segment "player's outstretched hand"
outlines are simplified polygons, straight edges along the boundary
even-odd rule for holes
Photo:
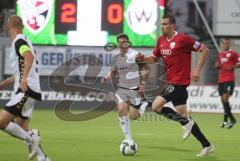
[[[200,72],[199,72],[196,70],[195,70],[191,72],[191,80],[195,82],[199,81],[200,77]]]

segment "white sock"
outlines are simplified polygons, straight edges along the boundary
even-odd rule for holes
[[[28,143],[32,143],[33,141],[32,137],[23,129],[20,126],[13,122],[10,122],[4,130],[6,132],[10,135],[18,138],[22,140],[24,140]]]
[[[131,137],[130,122],[127,116],[121,116],[123,117],[119,117],[120,126],[122,130],[122,131],[124,134],[126,139],[130,139],[133,137]]]
[[[139,113],[141,117],[142,117],[145,111],[147,106],[148,106],[148,102],[146,101],[142,102],[142,103],[139,109]]]
[[[44,160],[46,156],[46,155],[43,151],[41,147],[41,145],[39,145],[39,148],[37,150],[37,154],[38,160]],[[28,149],[30,144],[25,141],[24,142],[28,147]],[[31,134],[31,130],[29,130],[28,133]],[[29,152],[30,154],[30,151]]]
[[[45,159],[46,156],[41,147],[41,146],[40,144],[37,152],[37,154],[38,158]]]

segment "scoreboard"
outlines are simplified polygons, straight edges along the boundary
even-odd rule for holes
[[[116,36],[120,33],[126,33],[130,38],[132,46],[141,46],[143,47],[154,46],[158,37],[161,33],[160,22],[164,12],[164,8],[165,0],[18,0],[16,7],[17,13],[23,20],[25,27],[24,32],[31,40],[34,44],[51,45],[62,45],[97,46],[103,46],[110,42],[116,42]]]

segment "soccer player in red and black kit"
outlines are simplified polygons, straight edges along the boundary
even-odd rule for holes
[[[138,59],[148,63],[157,62],[161,58],[165,66],[166,71],[166,75],[167,81],[171,87],[166,89],[169,91],[165,91],[166,95],[158,95],[155,99],[152,104],[152,108],[156,113],[160,114],[180,123],[184,129],[183,138],[185,141],[188,137],[191,132],[195,138],[201,143],[203,148],[197,156],[201,157],[207,155],[214,150],[214,146],[210,143],[201,131],[196,122],[194,122],[191,118],[187,118],[187,108],[186,103],[188,96],[187,90],[186,89],[192,79],[194,82],[199,80],[201,71],[203,67],[209,51],[207,47],[203,44],[195,40],[190,36],[175,31],[175,18],[172,16],[164,16],[162,20],[162,27],[163,35],[159,38],[156,46],[154,50],[152,55],[141,59]],[[196,68],[191,72],[191,51],[199,52],[199,57],[198,62]],[[163,105],[168,102],[172,102],[174,106],[176,111]]]
[[[233,126],[236,122],[236,120],[231,112],[231,108],[229,103],[229,99],[233,93],[234,89],[234,80],[235,78],[234,73],[234,69],[240,67],[240,58],[238,54],[234,51],[230,49],[230,39],[226,38],[222,40],[222,47],[223,51],[222,51],[218,54],[218,58],[216,64],[215,62],[215,66],[219,71],[218,80],[219,86],[218,91],[219,89],[219,94],[221,98],[221,101],[223,105],[224,109],[224,118],[223,122],[221,126],[223,128],[225,127],[229,129],[233,127]],[[228,117],[230,120],[229,124],[228,122]]]

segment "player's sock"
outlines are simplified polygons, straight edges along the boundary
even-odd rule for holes
[[[142,100],[139,108],[139,113],[141,117],[143,116],[147,106],[149,105],[148,101],[144,100]]]
[[[163,107],[161,111],[160,112],[156,112],[161,115],[162,115],[167,118],[178,122],[183,126],[187,124],[189,121],[188,119],[182,116],[175,111],[171,108],[167,107]]]
[[[22,140],[24,140],[28,143],[32,143],[33,141],[32,137],[23,129],[20,126],[13,122],[10,122],[4,130],[6,132],[10,135],[18,138]]]
[[[121,116],[123,117],[119,117],[120,126],[122,130],[122,131],[124,134],[126,139],[130,139],[133,137],[131,137],[130,122],[127,116]]]
[[[228,122],[228,114],[226,113],[224,113],[224,117],[223,122]]]
[[[46,154],[44,153],[42,148],[40,144],[37,152],[38,159],[39,158],[46,158]]]
[[[46,155],[43,150],[41,144],[39,144],[39,146],[37,150],[37,156],[39,159],[37,160],[44,160],[46,157]],[[31,135],[33,135],[33,134],[32,130],[30,130],[27,132]],[[29,145],[27,142],[26,144],[29,146]],[[29,153],[31,153],[30,150]],[[40,135],[39,134],[39,136],[40,136]]]
[[[223,105],[224,113],[223,118],[223,122],[227,122],[228,116],[228,109],[226,104],[224,102]]]
[[[236,120],[234,117],[231,112],[231,107],[229,103],[230,102],[226,102],[225,104],[224,102],[224,110],[226,107],[227,117],[229,117],[231,121],[231,122],[235,122]]]
[[[203,147],[209,147],[210,145],[210,143],[201,131],[199,127],[196,122],[195,122],[192,128],[191,132],[197,140],[201,143]]]

